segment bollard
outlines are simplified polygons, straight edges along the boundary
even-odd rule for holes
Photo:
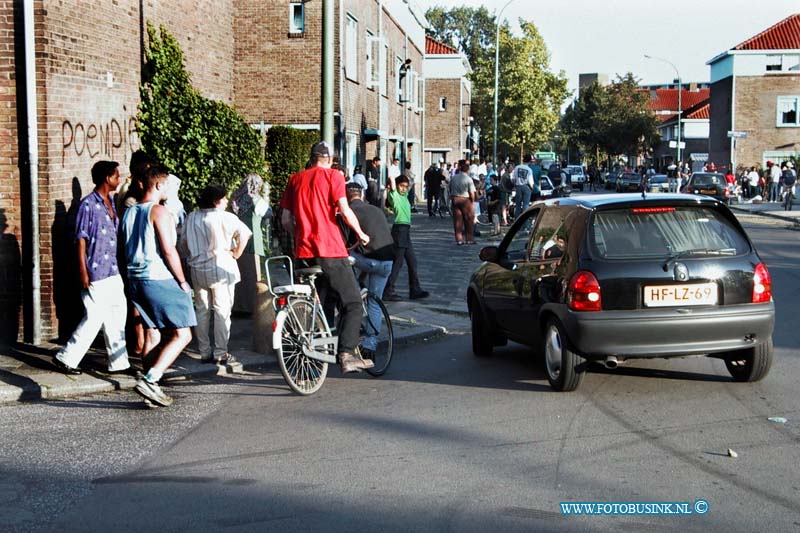
[[[256,285],[255,306],[252,317],[252,351],[270,356],[273,355],[272,342],[272,326],[275,316],[275,312],[272,303],[272,295],[269,291],[266,283],[258,282]]]

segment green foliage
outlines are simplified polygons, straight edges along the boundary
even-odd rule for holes
[[[286,126],[274,126],[268,130],[266,141],[266,157],[269,164],[272,176],[271,183],[271,194],[274,204],[279,200],[291,175],[304,169],[309,159],[310,150],[313,144],[319,140],[319,130],[302,130]]]
[[[649,94],[639,88],[638,83],[633,74],[629,73],[605,87],[595,83],[583,90],[575,105],[569,108],[562,119],[561,127],[566,137],[586,151],[596,153],[601,151],[610,156],[625,154],[635,155],[652,150],[661,140],[657,130],[657,119],[649,108]]]
[[[147,27],[149,39],[143,81],[140,87],[140,101],[137,118],[137,127],[143,150],[163,163],[182,180],[180,195],[187,207],[195,204],[200,191],[209,183],[220,183],[231,192],[249,172],[264,173],[264,159],[259,136],[230,106],[204,97],[192,87],[190,77],[184,66],[183,55],[177,40],[162,26],[157,31],[149,21]]]
[[[500,24],[498,116],[498,154],[537,149],[547,140],[558,122],[560,107],[567,95],[567,81],[563,72],[557,75],[550,72],[548,51],[544,41],[533,23],[520,20],[522,35],[518,37],[513,36],[507,23]],[[425,13],[431,25],[429,32],[434,38],[456,47],[467,56],[473,71],[470,78],[473,84],[472,113],[482,132],[484,154],[492,150],[493,141],[496,17],[485,8],[458,7],[447,10],[437,6]]]

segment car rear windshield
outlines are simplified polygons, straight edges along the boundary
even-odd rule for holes
[[[654,257],[723,256],[749,253],[750,247],[746,237],[722,214],[713,208],[697,206],[676,207],[642,207],[595,212],[592,223],[592,229],[589,233],[589,245],[592,257],[610,259],[624,259]]]
[[[720,175],[706,174],[701,174],[693,176],[692,183],[695,185],[704,185],[721,184],[724,180],[724,176]]]

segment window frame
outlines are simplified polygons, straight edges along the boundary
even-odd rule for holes
[[[776,127],[781,128],[796,128],[800,127],[800,95],[781,95],[776,97]],[[783,122],[783,113],[781,103],[785,101],[793,101],[794,105],[795,121],[792,123]]]
[[[365,84],[367,88],[374,91],[377,84],[379,84],[379,77],[375,76],[375,58],[373,55],[373,48],[378,41],[373,32],[366,28],[365,64],[366,72]]]
[[[305,11],[303,2],[291,2],[288,4],[289,14],[289,29],[288,33],[292,35],[303,35],[305,32]],[[302,22],[302,28],[298,28],[295,24],[295,16],[294,16],[296,8],[299,8]]]
[[[345,36],[345,62],[344,69],[346,78],[355,82],[359,82],[358,70],[359,72],[358,59],[358,40],[359,35],[358,30],[358,19],[348,12],[346,13]]]
[[[441,96],[443,97],[439,97],[439,109],[438,107],[439,112],[446,112],[447,110],[447,97],[445,96]]]

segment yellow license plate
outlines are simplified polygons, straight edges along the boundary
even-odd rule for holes
[[[711,305],[716,305],[718,296],[717,285],[713,282],[708,283],[647,286],[644,287],[644,306],[649,307],[696,306]]]
[[[713,195],[716,194],[716,190],[712,189],[701,189],[701,194],[709,195]]]

